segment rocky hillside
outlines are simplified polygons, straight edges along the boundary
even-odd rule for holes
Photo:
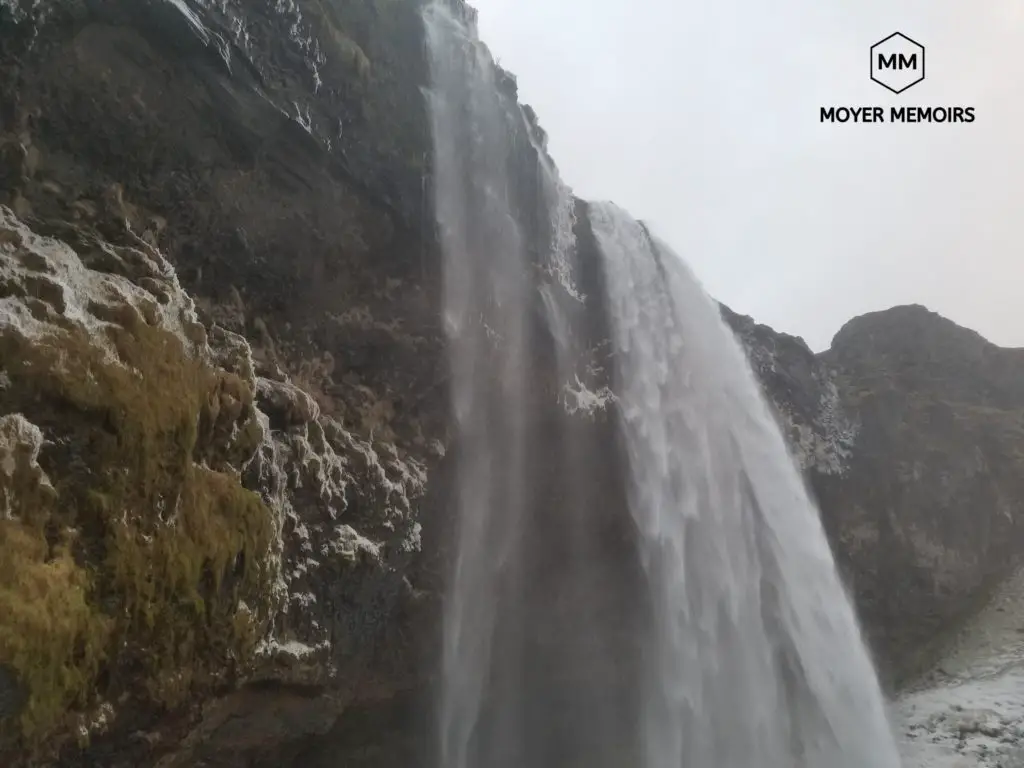
[[[378,687],[363,652],[394,628],[386,624],[416,599],[400,567],[420,545],[413,503],[424,492],[425,467],[390,444],[362,438],[322,412],[314,399],[284,377],[259,377],[246,339],[219,326],[204,327],[169,263],[141,240],[137,247],[115,246],[71,227],[64,242],[34,234],[8,208],[0,207],[0,367],[1,548],[0,697],[4,725],[5,765],[24,752],[43,758],[73,735],[81,746],[116,719],[119,728],[143,728],[201,697],[228,690],[241,682],[304,690],[344,671],[346,682],[331,689],[339,709],[365,686]],[[332,719],[324,701],[295,693],[274,699],[309,729],[328,728]],[[210,729],[261,694],[254,689],[224,699],[208,716]],[[147,749],[162,735],[139,733]]]
[[[923,670],[941,650],[948,632],[984,603],[991,590],[1016,569],[1024,543],[1024,349],[1004,349],[920,306],[912,305],[866,315],[848,322],[835,336],[830,350],[816,357],[800,339],[773,332],[725,309],[724,313],[747,346],[752,363],[777,410],[822,509],[823,518],[884,673],[895,684]]]
[[[417,506],[444,451],[446,407],[437,307],[437,260],[424,181],[429,144],[422,106],[421,25],[411,3],[80,1],[2,0],[0,7],[0,343],[4,515],[0,525],[0,764],[144,765],[162,756],[168,766],[262,757],[277,766],[309,736],[327,733],[359,701],[369,713],[409,685],[422,598],[408,577],[422,535]]]
[[[434,226],[422,28],[415,0],[0,0],[0,764],[83,766],[413,766],[420,751],[419,697],[428,696],[446,525],[450,435],[440,313],[440,258]],[[904,677],[930,656],[935,639],[981,602],[1024,549],[1017,530],[1024,490],[1024,351],[1000,349],[919,307],[903,307],[853,320],[818,357],[801,342],[722,309],[746,346],[812,486],[877,653],[893,680]],[[602,382],[576,379],[572,388],[547,375],[538,379],[538,420],[556,436],[568,420],[595,445],[614,444],[600,412]],[[515,160],[519,213],[537,226],[538,153],[544,136],[526,107]],[[585,503],[612,516],[621,490],[614,451],[593,451]],[[577,225],[581,287],[599,294],[592,238]],[[596,312],[581,345],[598,371],[603,323]],[[556,578],[559,541],[553,535],[536,556]],[[559,504],[558,469],[551,466],[540,497]],[[497,69],[499,86],[515,104],[515,79]],[[611,524],[608,551],[622,538]]]

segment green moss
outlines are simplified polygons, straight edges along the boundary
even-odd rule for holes
[[[172,526],[159,526],[154,535],[127,521],[112,521],[106,566],[116,592],[122,596],[126,621],[122,622],[123,640],[133,649],[145,672],[142,676],[149,698],[167,707],[182,704],[196,685],[204,686],[217,682],[227,668],[245,660],[254,645],[258,616],[251,616],[239,601],[258,606],[265,598],[269,586],[263,579],[263,563],[268,547],[267,513],[258,497],[240,487],[231,477],[195,467],[182,488],[180,514]]]
[[[328,56],[331,56],[347,70],[356,76],[361,83],[368,83],[372,74],[372,64],[360,45],[346,33],[330,1],[313,0],[309,8],[320,23],[322,45],[326,44]]]
[[[90,604],[91,585],[87,573],[74,562],[66,543],[52,550],[40,531],[14,521],[3,520],[0,526],[0,656],[18,675],[20,683],[30,694],[16,727],[4,729],[0,734],[16,738],[19,733],[30,742],[42,739],[59,726],[68,711],[87,702],[110,636],[111,621]]]
[[[190,357],[177,335],[150,325],[133,308],[105,309],[110,344],[121,361],[117,363],[77,326],[30,342],[14,334],[0,336],[0,354],[12,383],[7,392],[31,419],[33,410],[46,414],[62,433],[63,453],[47,468],[58,495],[50,510],[33,501],[0,529],[0,660],[13,667],[30,694],[14,733],[8,728],[0,737],[30,746],[66,729],[66,710],[86,705],[91,693],[114,699],[128,692],[138,701],[158,708],[177,707],[199,690],[221,684],[247,662],[270,611],[272,516],[259,497],[243,488],[236,473],[220,461],[226,451],[209,442],[238,426],[248,435],[253,422],[252,394],[245,382]],[[80,535],[51,547],[46,536],[54,530],[75,530]]]

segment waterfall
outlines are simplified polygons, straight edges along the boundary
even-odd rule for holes
[[[452,405],[455,421],[454,559],[444,606],[440,691],[437,710],[439,763],[444,768],[614,768],[635,741],[628,673],[618,682],[615,672],[631,668],[628,633],[614,632],[615,624],[629,624],[631,592],[623,588],[639,579],[639,569],[614,553],[621,537],[613,524],[596,524],[603,509],[622,508],[594,477],[611,477],[603,447],[613,441],[593,438],[600,425],[578,417],[571,426],[561,400],[566,384],[578,382],[577,360],[585,344],[579,328],[585,297],[575,279],[574,203],[515,99],[504,92],[494,62],[476,37],[472,17],[440,1],[424,11],[432,86],[427,94],[435,146],[434,199],[444,255],[444,316],[449,345]]]
[[[525,424],[519,417],[526,410],[526,294],[530,283],[525,240],[510,199],[509,148],[511,140],[508,111],[496,85],[492,64],[467,23],[443,4],[435,3],[424,11],[433,87],[428,95],[435,147],[435,206],[444,252],[444,320],[449,339],[453,410],[458,432],[456,495],[456,561],[445,606],[440,711],[440,751],[442,768],[469,768],[474,765],[473,738],[480,727],[489,684],[499,606],[506,616],[522,613],[517,604],[522,519],[526,504],[523,494]],[[508,672],[494,684],[503,698],[515,698],[515,672]],[[505,732],[515,733],[515,723],[505,723]],[[508,707],[501,716],[511,719],[516,713]]]
[[[618,377],[616,383],[630,472],[629,505],[640,532],[642,556],[654,605],[643,686],[644,767],[815,768],[892,768],[900,764],[882,696],[853,611],[840,582],[818,513],[809,497],[740,346],[708,296],[680,259],[617,207],[603,203],[590,207],[590,220],[603,258]]]
[[[895,768],[898,764],[877,682],[815,511],[738,344],[682,263],[635,222],[610,205],[584,205],[581,213],[501,70],[477,38],[473,13],[456,0],[435,0],[423,10],[431,78],[427,97],[434,142],[433,196],[443,253],[443,300],[454,424],[453,554],[444,607],[436,726],[438,768]],[[616,404],[598,416],[582,414],[563,399],[570,383],[580,403],[587,379],[606,364],[590,353],[610,341]]]

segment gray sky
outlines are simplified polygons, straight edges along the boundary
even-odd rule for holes
[[[479,8],[481,35],[501,64],[518,76],[521,100],[534,105],[564,179],[583,197],[613,200],[650,224],[688,260],[715,298],[778,329],[800,335],[816,350],[826,348],[837,329],[852,316],[898,304],[921,303],[1005,346],[1024,346],[1024,216],[1017,215],[1024,202],[1024,7],[1022,0],[863,0],[847,3],[808,0],[685,2],[681,0],[470,0]],[[869,45],[899,29],[927,47],[927,79],[897,97],[869,80]],[[819,124],[819,107],[831,105],[975,106],[978,118],[971,124]]]

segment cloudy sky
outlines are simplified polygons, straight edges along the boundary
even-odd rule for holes
[[[470,0],[479,9],[481,34],[500,63],[518,76],[521,99],[536,108],[564,178],[583,197],[613,200],[647,222],[688,260],[712,294],[744,314],[805,339],[815,350],[825,349],[840,326],[855,315],[899,304],[921,303],[1003,345],[1024,346],[1024,144],[1024,3],[1019,0],[863,0],[847,3],[808,0],[685,2],[681,0]],[[869,80],[869,46],[898,29],[927,47],[927,79],[897,97]],[[820,106],[974,106],[978,115],[974,124],[819,124]]]

